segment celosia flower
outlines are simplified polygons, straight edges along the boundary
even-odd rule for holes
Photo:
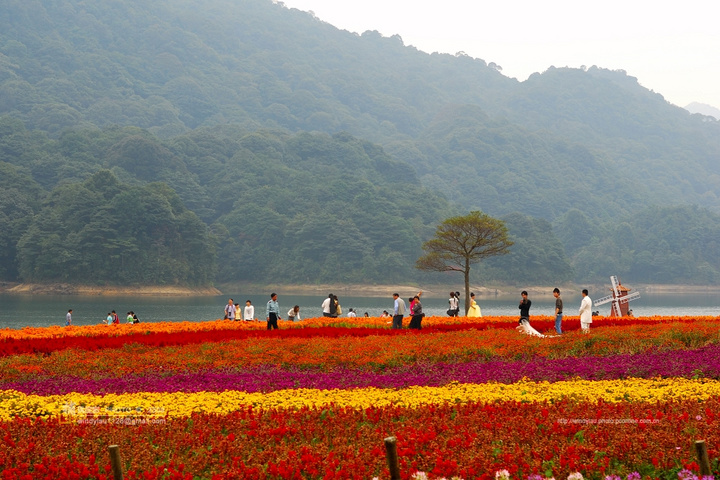
[[[679,472],[678,471],[678,476],[679,480],[698,480],[698,477],[691,471],[687,469],[684,469]]]
[[[509,470],[504,469],[495,472],[495,479],[498,480],[508,480],[510,479],[510,475],[508,471]]]

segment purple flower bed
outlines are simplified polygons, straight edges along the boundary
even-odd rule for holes
[[[577,378],[592,380],[629,378],[679,377],[690,378],[698,375],[704,378],[720,378],[720,345],[712,345],[698,349],[611,356],[556,359],[536,358],[526,361],[494,361],[486,362],[415,364],[389,368],[382,372],[375,372],[364,369],[340,368],[327,373],[316,370],[285,369],[269,366],[240,370],[209,371],[196,373],[132,376],[119,378],[85,379],[70,376],[46,378],[14,383],[0,381],[0,389],[11,389],[30,394],[48,395],[74,392],[99,394],[149,392],[187,392],[237,390],[251,392],[267,392],[281,389],[308,388],[322,389],[371,387],[384,388],[401,388],[415,385],[438,386],[454,381],[462,383],[483,383],[487,382],[514,383],[525,377],[531,380],[553,382]]]

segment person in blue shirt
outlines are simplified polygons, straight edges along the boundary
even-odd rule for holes
[[[280,317],[280,309],[279,305],[277,301],[277,294],[272,292],[270,301],[268,301],[266,310],[267,328],[269,330],[274,329],[278,329],[278,320],[282,320]]]

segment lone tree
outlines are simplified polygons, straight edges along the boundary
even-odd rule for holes
[[[470,298],[469,283],[470,265],[488,257],[507,254],[513,242],[508,237],[508,230],[503,221],[489,216],[479,211],[472,211],[467,215],[448,218],[437,227],[434,238],[424,243],[422,247],[426,254],[419,258],[416,263],[416,268],[428,271],[456,271],[464,273],[465,289],[465,313],[468,313]]]

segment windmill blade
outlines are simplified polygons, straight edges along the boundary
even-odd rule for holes
[[[620,298],[618,302],[625,303],[638,298],[640,297],[640,293],[638,292],[634,292],[632,293],[627,295]]]
[[[612,308],[615,313],[615,314],[617,317],[621,317],[622,315],[620,308],[620,303],[619,301],[615,301],[613,302],[612,303]]]
[[[618,282],[617,276],[611,276],[610,279],[612,287],[612,291],[614,292],[616,298],[620,298],[619,284],[619,280]]]
[[[604,297],[603,297],[598,300],[594,301],[594,305],[601,305],[609,302],[613,300],[614,298],[614,296],[613,295],[609,295]]]

